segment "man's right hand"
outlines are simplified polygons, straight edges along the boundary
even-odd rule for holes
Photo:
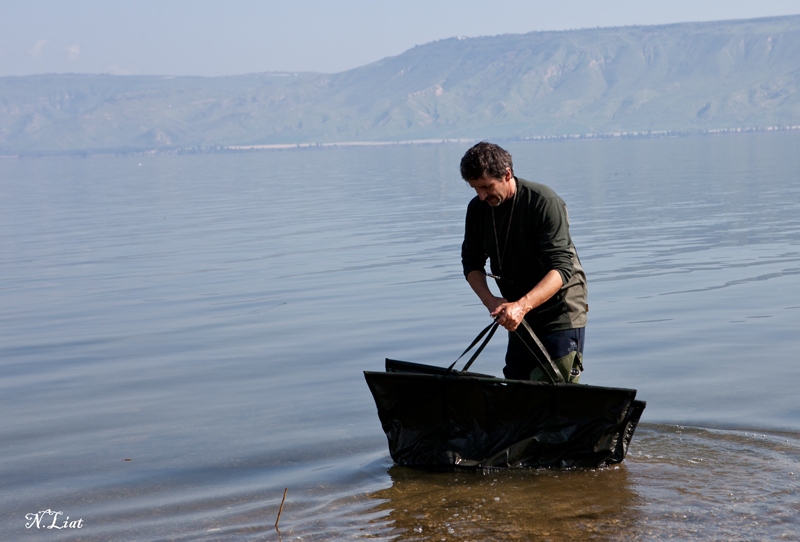
[[[484,304],[489,311],[490,315],[495,317],[495,313],[499,307],[509,302],[505,299],[491,295],[493,296],[486,296],[488,297],[484,300]]]
[[[468,283],[484,305],[489,311],[491,315],[498,307],[507,302],[507,300],[503,298],[495,296],[489,288],[486,279],[485,272],[476,270],[469,273],[467,277]]]

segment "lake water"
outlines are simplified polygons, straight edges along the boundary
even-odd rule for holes
[[[462,276],[459,255],[465,207],[472,194],[457,172],[464,145],[329,148],[237,154],[0,160],[0,539],[9,540],[620,540],[797,540],[800,535],[800,362],[800,133],[772,133],[698,138],[509,143],[518,176],[553,186],[569,205],[573,234],[589,280],[590,307],[583,383],[634,388],[648,404],[624,464],[600,470],[425,473],[394,466],[362,371],[382,370],[384,357],[447,366],[489,320]],[[504,339],[499,335],[473,366],[479,372],[501,374]],[[285,488],[289,488],[277,531],[274,524]],[[38,525],[25,515],[48,510]]]

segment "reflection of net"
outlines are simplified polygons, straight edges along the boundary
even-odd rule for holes
[[[404,540],[426,539],[469,540],[625,540],[619,533],[634,524],[637,516],[635,508],[636,494],[631,490],[627,471],[623,468],[570,472],[541,470],[522,471],[516,470],[495,471],[487,474],[478,472],[434,473],[416,471],[394,466],[389,472],[392,478],[393,487],[371,494],[372,498],[386,500],[376,507],[389,512],[382,520],[394,526],[393,534],[401,535]]]

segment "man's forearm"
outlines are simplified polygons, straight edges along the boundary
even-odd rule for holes
[[[555,270],[549,271],[537,285],[519,300],[510,303],[505,299],[496,297],[491,291],[488,286],[485,273],[477,270],[468,273],[467,280],[473,290],[492,315],[501,325],[511,331],[515,330],[527,313],[544,303],[559,291],[563,284],[563,280],[560,273]]]
[[[499,302],[494,309],[490,308],[490,314],[501,325],[510,331],[514,331],[520,324],[527,313],[544,303],[559,291],[563,283],[560,272],[551,269],[545,276],[536,286],[520,299],[514,302]]]
[[[517,302],[521,305],[523,310],[526,314],[535,308],[541,305],[547,301],[557,293],[563,285],[563,280],[561,274],[556,270],[550,270],[537,285]]]
[[[491,291],[488,286],[485,273],[478,270],[469,272],[466,278],[469,284],[484,305],[491,311],[498,305],[500,301]]]

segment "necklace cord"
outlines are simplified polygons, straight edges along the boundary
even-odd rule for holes
[[[515,184],[515,191],[514,195],[505,238],[502,253],[500,252],[499,241],[494,210],[494,207],[491,207],[491,211],[493,227],[498,263],[498,271],[502,276],[502,270],[503,262],[509,238],[511,225],[516,204],[516,201],[519,190]]]

